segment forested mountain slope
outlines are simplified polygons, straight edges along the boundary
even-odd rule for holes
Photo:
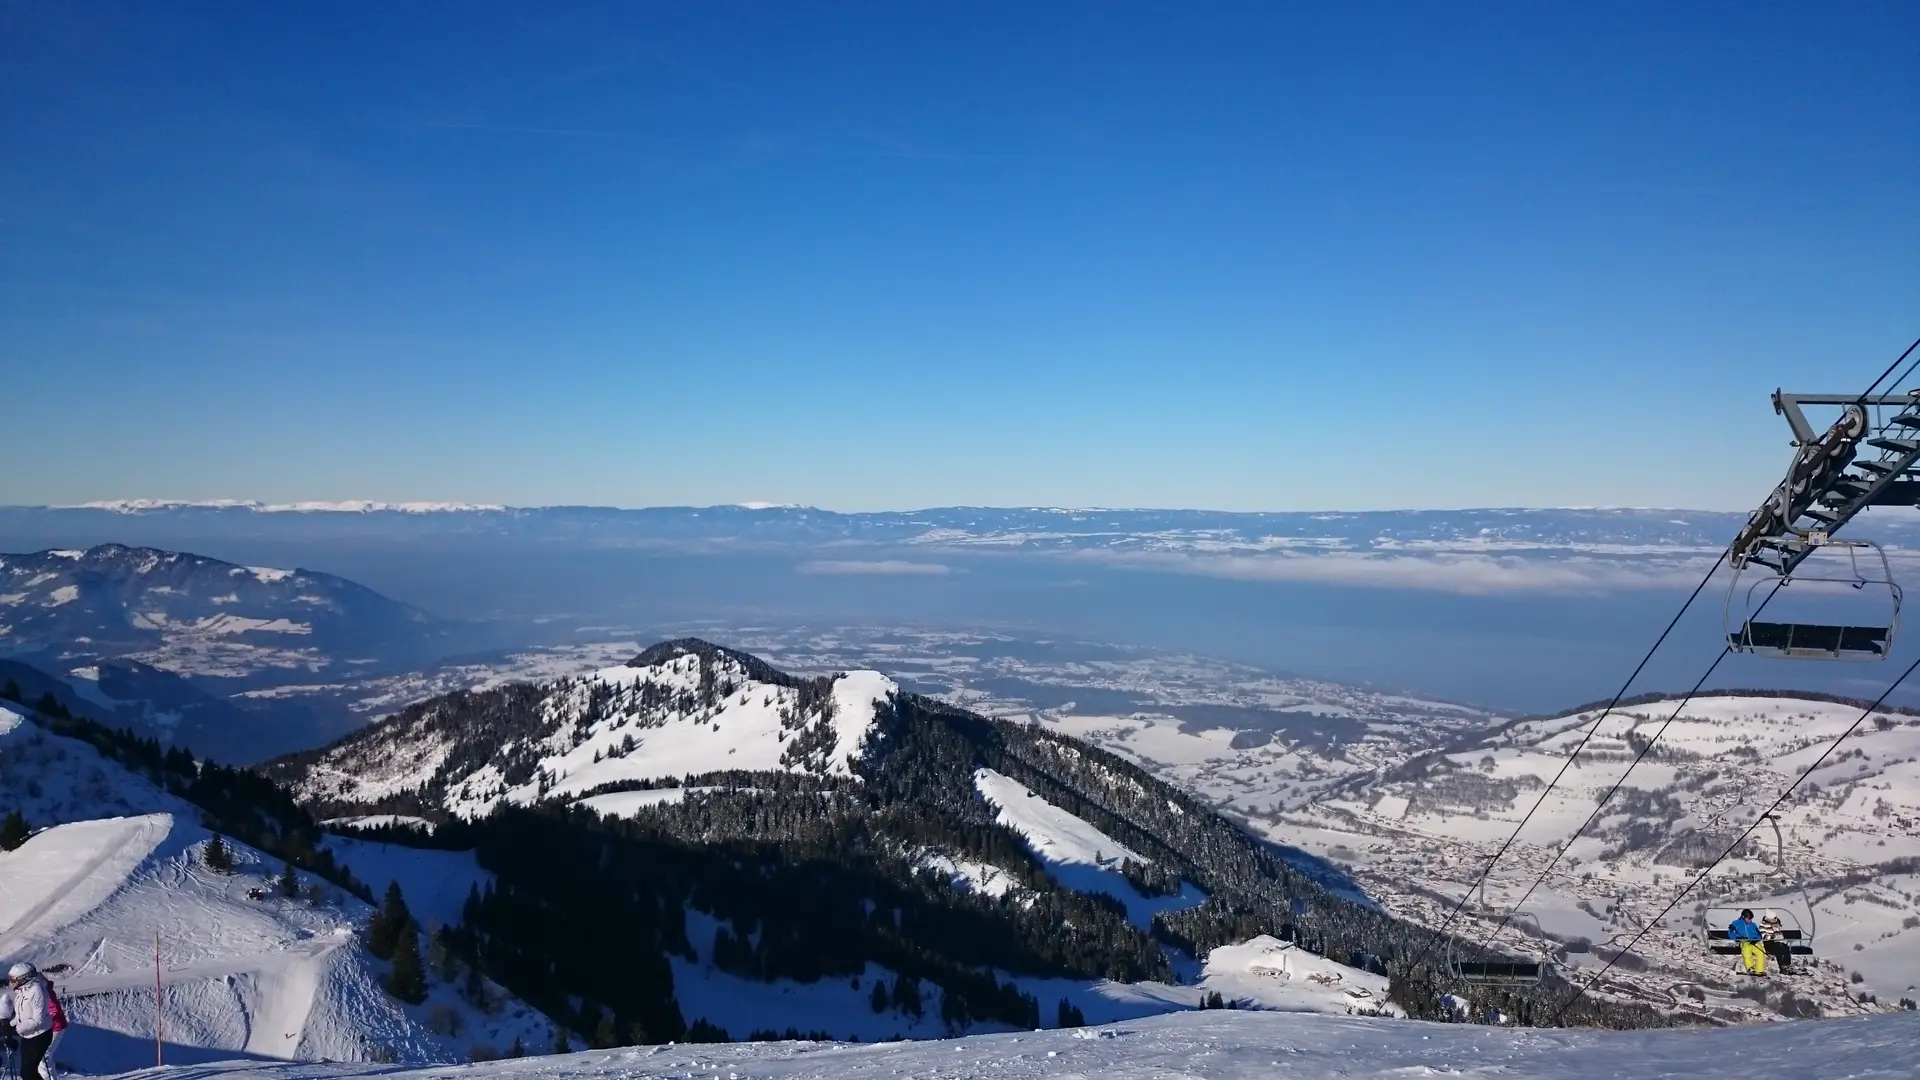
[[[1427,932],[1385,914],[1324,865],[1255,837],[1123,758],[1035,725],[994,720],[900,690],[875,672],[800,679],[708,642],[682,640],[650,648],[627,665],[583,677],[449,695],[411,707],[328,747],[266,767],[322,817],[401,814],[440,822],[431,844],[475,847],[497,886],[468,905],[462,939],[493,975],[549,1012],[616,1039],[680,1037],[696,1019],[677,1010],[673,985],[698,964],[756,980],[871,980],[873,965],[891,972],[892,985],[873,1004],[889,1011],[924,983],[953,1027],[978,1020],[1031,1027],[1042,1010],[1030,980],[1176,980],[1212,949],[1270,933],[1353,965],[1384,971],[1423,952]],[[1424,980],[1414,996],[1437,1002]]]

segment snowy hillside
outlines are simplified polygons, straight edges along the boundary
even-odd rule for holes
[[[206,864],[210,833],[196,824],[200,811],[76,741],[53,735],[9,710],[0,710],[0,806],[21,811],[40,830],[15,851],[0,853],[0,956],[52,970],[76,1028],[66,1043],[102,1067],[124,1068],[152,1058],[156,1018],[175,1062],[233,1056],[422,1062],[466,1060],[478,1044],[504,1049],[516,1036],[531,1046],[552,1043],[547,1020],[493,986],[475,1002],[436,982],[420,1006],[397,1002],[380,984],[384,967],[360,946],[371,908],[339,889],[305,874],[297,897],[273,891],[283,865],[231,840],[232,873],[216,872]],[[342,841],[342,852],[370,875],[388,871],[420,896],[419,919],[456,917],[466,890],[484,880],[470,855],[447,854],[437,862],[397,856],[383,845]],[[163,993],[156,1000],[156,948]]]
[[[850,761],[861,754],[874,728],[876,711],[897,690],[892,681],[874,672],[850,672],[820,682],[780,675],[757,660],[700,643],[674,642],[647,650],[626,665],[577,677],[448,696],[400,712],[316,754],[296,756],[275,769],[305,801],[327,804],[371,804],[399,796],[423,796],[429,807],[465,817],[480,817],[497,805],[585,797],[615,787],[671,787],[671,781],[723,771],[791,771],[823,776],[851,776]],[[676,797],[663,794],[632,792],[588,802],[604,811]]]
[[[1731,960],[1704,953],[1701,923],[1718,906],[1775,908],[1812,935],[1820,962],[1778,987],[1816,1000],[1829,1012],[1859,1011],[1861,993],[1875,994],[1884,1006],[1920,990],[1920,717],[1885,712],[1874,716],[1811,777],[1779,814],[1784,866],[1766,823],[1635,950],[1653,969],[1615,968],[1608,989],[1655,1003],[1692,1001],[1735,1014],[1764,1006],[1732,996]],[[1797,698],[1712,696],[1689,702],[1586,835],[1570,847],[1502,940],[1513,951],[1552,955],[1574,972],[1601,964],[1590,951],[1627,938],[1664,905],[1681,883],[1721,852],[1862,712],[1861,706]],[[1528,810],[1598,715],[1597,711],[1513,725],[1468,749],[1422,758],[1382,779],[1346,787],[1309,803],[1293,803],[1268,823],[1269,834],[1349,862],[1377,899],[1404,915],[1437,921]],[[1679,703],[1669,700],[1631,705],[1608,717],[1487,883],[1484,904],[1496,915],[1468,926],[1483,932],[1518,900]]]
[[[430,616],[343,579],[311,571],[239,566],[187,553],[105,544],[85,550],[55,550],[0,556],[0,653],[28,658],[63,672],[94,657],[127,658],[183,675],[242,681],[298,673],[307,678],[347,662],[423,660],[437,649],[449,630]]]
[[[500,957],[509,987],[577,1030],[617,1041],[636,1029],[650,1042],[715,1023],[732,1034],[793,1029],[841,1035],[922,1037],[1052,1023],[1061,1004],[1115,1019],[1195,1006],[1210,992],[1257,1007],[1378,1011],[1386,983],[1366,970],[1417,930],[1386,918],[1323,867],[1294,862],[1133,765],[1039,725],[991,719],[907,692],[871,671],[795,678],[752,656],[688,638],[647,649],[627,665],[576,677],[451,694],[406,710],[320,751],[274,762],[269,771],[324,816],[376,828],[435,821],[432,844],[475,846],[497,887],[466,913],[466,932],[513,945]],[[1287,955],[1296,911],[1324,914],[1324,957],[1278,959],[1262,972],[1244,950]],[[609,947],[656,958],[613,977],[590,958]]]
[[[725,1046],[675,1045],[577,1054],[564,1058],[477,1065],[460,1073],[483,1080],[565,1076],[591,1080],[681,1080],[690,1076],[750,1080],[895,1080],[900,1077],[952,1080],[1161,1080],[1172,1076],[1194,1080],[1356,1080],[1481,1074],[1563,1080],[1741,1077],[1745,1080],[1892,1080],[1920,1073],[1920,1032],[1911,1016],[1765,1026],[1757,1029],[1626,1032],[1492,1030],[1457,1025],[1216,1011],[1168,1016],[1068,1030],[1012,1033],[915,1044],[850,1045],[783,1042]],[[376,1075],[394,1080],[425,1080],[440,1073],[310,1065],[251,1066],[235,1063],[171,1070],[170,1080],[319,1080]]]

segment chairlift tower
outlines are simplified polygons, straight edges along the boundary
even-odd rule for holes
[[[1884,550],[1870,540],[1837,537],[1837,533],[1867,507],[1920,505],[1920,390],[1905,393],[1860,396],[1774,392],[1773,405],[1792,430],[1795,455],[1784,479],[1752,514],[1728,548],[1728,561],[1735,571],[1724,610],[1727,647],[1733,651],[1790,659],[1883,660],[1890,653],[1903,597]],[[1805,407],[1837,407],[1841,413],[1824,432],[1816,431],[1806,416]],[[1805,599],[1812,607],[1761,617],[1778,600],[1791,609]],[[1851,610],[1847,618],[1834,618],[1835,607]],[[1862,448],[1878,452],[1877,456],[1863,456]]]

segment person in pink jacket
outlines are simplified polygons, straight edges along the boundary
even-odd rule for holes
[[[51,1054],[53,1046],[67,1026],[64,1011],[49,981],[29,963],[21,962],[13,965],[8,971],[6,989],[0,992],[0,1024],[10,1024],[21,1043],[21,1080],[55,1080]]]

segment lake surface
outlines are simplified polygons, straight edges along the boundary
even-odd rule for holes
[[[1068,558],[1031,555],[940,556],[946,575],[806,573],[807,565],[832,554],[695,554],[602,549],[506,548],[470,541],[433,547],[288,544],[211,539],[189,550],[245,564],[304,567],[338,574],[445,617],[489,621],[500,644],[606,639],[621,631],[645,640],[702,621],[720,626],[809,624],[998,630],[1022,638],[1071,638],[1198,652],[1286,673],[1417,693],[1513,712],[1550,711],[1612,696],[1685,597],[1678,589],[1625,590],[1598,595],[1539,594],[1472,596],[1433,591],[1218,579],[1188,573],[1125,569]],[[1891,664],[1827,664],[1734,657],[1722,664],[1707,686],[1818,689],[1872,698],[1904,667],[1915,647],[1902,642]],[[1720,650],[1720,593],[1709,588],[1634,689],[1685,690]]]

